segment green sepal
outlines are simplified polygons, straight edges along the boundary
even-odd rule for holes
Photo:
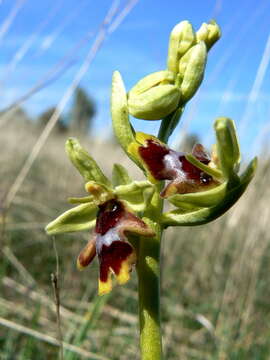
[[[78,140],[74,138],[69,138],[66,142],[66,151],[71,161],[86,181],[95,181],[105,185],[111,187],[111,183],[108,178],[104,175],[102,171],[99,167],[96,162],[89,154],[80,144]]]
[[[186,204],[193,206],[200,207],[207,207],[216,205],[224,199],[226,195],[227,191],[227,182],[217,186],[209,190],[194,193],[182,194],[178,194],[168,197],[167,200],[171,203],[177,207],[181,207],[185,208]]]
[[[133,181],[132,183],[124,185],[117,186],[115,189],[115,193],[119,198],[121,200],[125,201],[130,209],[137,212],[143,211],[147,208],[149,200],[154,192],[154,187],[150,182],[146,181]]]
[[[124,84],[121,75],[117,70],[113,74],[112,83],[111,106],[111,111],[112,121],[114,133],[119,143],[125,152],[130,156],[130,154],[126,151],[130,143],[135,141],[134,132],[131,125],[129,120],[129,116],[127,100],[127,96]]]
[[[127,170],[120,164],[116,164],[118,163],[114,164],[112,172],[112,180],[113,186],[126,185],[132,182],[132,180],[129,175]]]
[[[240,178],[240,184],[231,189],[226,192],[226,195],[217,205],[185,213],[183,213],[180,209],[168,212],[163,214],[162,219],[162,223],[165,228],[169,226],[192,226],[201,225],[209,222],[214,220],[224,214],[227,210],[231,208],[241,196],[243,194],[254,175],[257,165],[257,158],[254,158],[251,162],[245,171]]]
[[[47,225],[45,229],[48,235],[52,235],[69,232],[74,232],[91,229],[95,226],[97,210],[97,208],[92,202],[87,204],[82,204],[75,207],[65,212]]]
[[[222,179],[223,177],[222,173],[220,170],[213,168],[212,168],[207,165],[206,165],[197,159],[191,154],[186,154],[185,157],[190,163],[203,171],[214,178],[218,180]]]
[[[220,168],[225,178],[232,180],[238,170],[241,157],[240,156],[240,151],[236,131],[234,122],[230,118],[221,117],[216,119],[214,126],[216,134],[216,138],[217,142],[216,144],[217,148],[217,155]]]

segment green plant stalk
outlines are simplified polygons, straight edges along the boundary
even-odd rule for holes
[[[185,104],[182,104],[177,110],[170,114],[161,121],[160,129],[159,130],[158,137],[162,142],[166,143],[178,124],[180,120],[184,110]]]
[[[162,341],[160,311],[160,251],[162,234],[161,219],[163,208],[163,199],[159,196],[163,186],[163,181],[155,187],[156,189],[150,204],[144,214],[143,220],[155,230],[156,236],[152,238],[145,238],[141,237],[139,245],[137,268],[138,280],[139,313],[140,329],[140,338],[141,360],[160,360],[163,358],[162,353]],[[162,121],[159,131],[158,138],[162,141],[166,143],[180,119],[184,109],[184,105]]]
[[[156,236],[152,238],[140,238],[138,262],[137,265],[139,295],[139,307],[140,335],[141,360],[162,360],[162,341],[160,319],[160,247],[162,232],[159,220],[162,212],[163,202],[159,194],[161,186],[157,186],[150,205],[144,215],[143,220],[155,230]]]

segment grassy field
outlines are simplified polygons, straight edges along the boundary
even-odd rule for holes
[[[269,359],[270,349],[270,305],[269,268],[270,264],[269,233],[269,207],[270,189],[268,185],[270,168],[268,159],[260,159],[260,166],[255,180],[236,206],[220,219],[205,226],[167,230],[164,235],[162,254],[162,307],[165,359],[172,360],[243,360],[249,359],[260,360]],[[66,197],[83,195],[83,183],[63,152],[66,136],[52,135],[17,194],[6,216],[2,213],[1,222],[2,260],[0,266],[1,293],[0,298],[0,360],[42,360],[57,359],[59,352],[58,339],[59,333],[51,274],[56,272],[56,255],[53,239],[45,235],[44,226],[69,206],[66,201]],[[59,260],[60,318],[65,360],[91,359],[116,360],[139,359],[136,291],[137,287],[135,271],[127,286],[115,288],[109,296],[97,297],[98,266],[97,261],[82,273],[76,269],[76,257],[90,235],[86,232],[55,237],[55,242]],[[1,199],[8,191],[37,138],[38,130],[28,123],[20,124],[12,119],[1,128],[0,136],[1,140]],[[88,148],[108,175],[115,161],[130,167],[130,163],[115,145],[103,144],[83,138],[82,143]],[[134,168],[130,168],[131,173],[139,179],[140,174]]]

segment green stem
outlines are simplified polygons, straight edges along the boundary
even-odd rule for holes
[[[161,186],[157,186],[157,188],[150,205],[144,215],[144,221],[155,230],[156,236],[152,238],[141,238],[140,240],[138,262],[137,268],[139,288],[139,306],[140,334],[141,358],[143,360],[162,360],[162,342],[160,320],[160,246],[162,231],[159,221],[163,206],[163,201],[160,197],[159,194]]]
[[[184,110],[184,105],[180,107],[177,110],[170,114],[162,120],[158,135],[158,137],[162,142],[167,143],[168,140],[171,135],[179,122],[181,117]]]
[[[163,186],[161,181],[157,186],[150,204],[144,214],[143,220],[154,229],[156,236],[150,239],[141,237],[139,246],[137,268],[138,277],[140,333],[141,360],[162,360],[162,340],[160,318],[160,249],[162,233],[161,221],[160,220],[163,208],[163,199],[159,196]],[[159,131],[158,138],[162,141],[166,143],[179,121],[185,106],[179,108],[174,112],[163,119]]]

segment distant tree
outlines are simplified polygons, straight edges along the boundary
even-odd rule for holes
[[[43,127],[47,124],[50,119],[55,111],[56,111],[56,107],[54,106],[49,108],[42,113],[40,115],[38,118],[38,124]],[[56,124],[56,130],[59,132],[63,132],[67,131],[67,126],[64,124],[63,119],[61,116],[60,117]]]
[[[95,105],[91,97],[87,93],[84,89],[79,87],[76,91],[74,95],[74,99],[72,108],[71,113],[71,121],[70,126],[72,131],[74,132],[87,133],[91,126],[92,119],[95,114],[96,110],[95,109]]]
[[[11,119],[19,121],[22,123],[29,124],[30,121],[32,120],[23,107],[19,106],[17,106],[10,110],[6,111],[5,110],[1,111],[0,112],[0,117],[6,117],[6,119],[11,120]]]

